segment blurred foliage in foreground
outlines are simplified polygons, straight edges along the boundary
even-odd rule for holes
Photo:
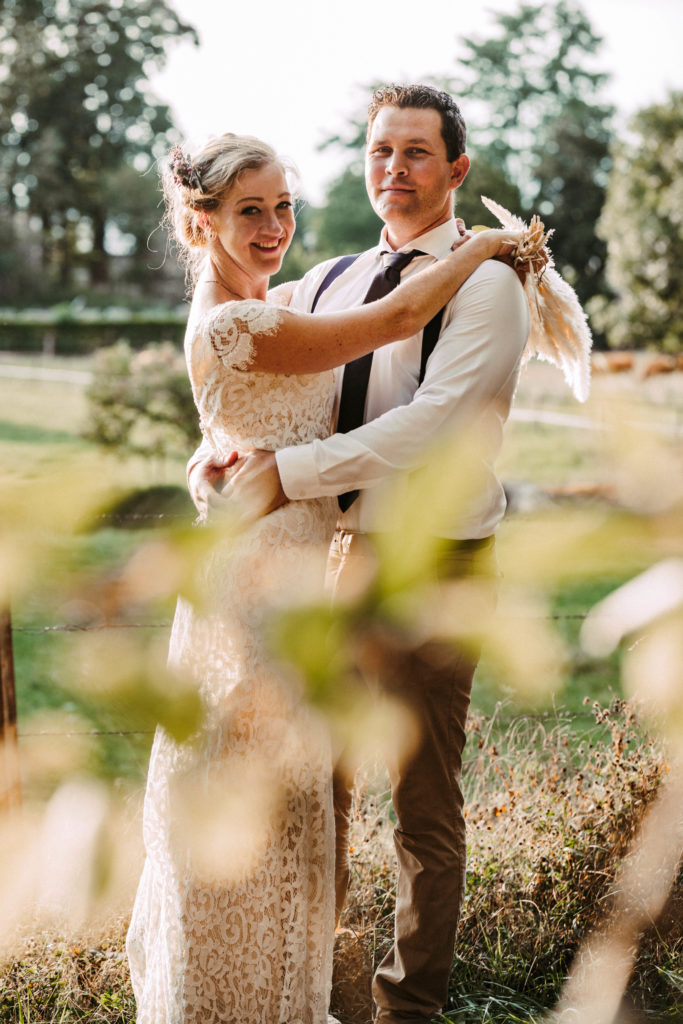
[[[561,714],[556,727],[472,719],[466,778],[470,810],[471,882],[452,993],[454,1021],[495,1020],[485,1006],[500,1008],[499,1020],[536,1018],[557,999],[572,956],[585,940],[592,943],[576,965],[607,964],[613,972],[608,986],[590,975],[579,993],[619,992],[631,970],[630,952],[640,948],[633,993],[653,1009],[676,1008],[681,932],[643,933],[645,916],[660,917],[676,869],[668,840],[678,841],[679,801],[661,819],[680,772],[674,753],[681,742],[681,573],[683,487],[679,446],[643,421],[642,410],[613,408],[604,420],[603,475],[612,482],[611,504],[547,508],[507,524],[504,554],[505,585],[492,627],[476,615],[476,590],[433,580],[440,510],[463,498],[471,439],[444,455],[418,480],[422,503],[400,505],[400,535],[385,538],[374,578],[359,582],[358,596],[332,614],[325,601],[265,613],[264,622],[291,667],[293,685],[302,686],[342,739],[351,737],[368,757],[395,743],[401,716],[340,696],[358,664],[370,673],[384,648],[434,635],[462,640],[485,633],[492,671],[529,705],[561,699],[567,654],[549,610],[550,597],[574,580],[633,575],[633,589],[622,588],[592,616],[583,643],[599,658],[624,637],[624,689],[634,704],[596,712],[602,734],[576,736]],[[193,681],[167,672],[164,639],[144,627],[165,618],[178,591],[201,604],[201,568],[216,542],[239,541],[239,523],[198,530],[183,525],[147,533],[103,573],[94,557],[73,561],[72,537],[96,526],[108,497],[94,460],[90,469],[82,462],[41,476],[39,502],[34,479],[6,488],[1,495],[3,587],[19,605],[41,590],[64,620],[86,631],[54,671],[73,694],[73,705],[24,722],[22,748],[27,800],[22,818],[3,822],[0,895],[6,927],[2,937],[9,981],[3,1009],[10,1021],[35,1010],[29,979],[54,1019],[130,1019],[132,1009],[121,978],[120,945],[107,948],[70,942],[12,961],[22,927],[35,937],[44,923],[76,937],[113,912],[127,913],[140,862],[138,794],[123,773],[114,778],[95,757],[84,705],[99,706],[120,731],[149,730],[157,719],[181,741],[196,731],[202,716]],[[390,807],[372,784],[358,807],[358,837],[355,843],[357,897],[349,909],[349,924],[365,929],[361,952],[385,944],[391,906]],[[647,805],[653,810],[645,819],[646,867],[635,890],[624,856],[636,836]],[[580,1020],[602,1020],[589,1009]],[[608,951],[593,956],[598,940]]]
[[[503,728],[496,718],[471,717],[464,765],[468,831],[468,879],[446,1012],[446,1019],[466,1024],[482,1021],[541,1020],[546,1008],[554,1004],[583,937],[615,916],[620,902],[618,869],[670,769],[659,743],[641,727],[631,706],[617,700],[611,708],[594,707],[594,728],[576,737],[568,715],[544,720],[521,716]],[[366,1013],[370,967],[367,949],[380,959],[391,941],[394,868],[388,795],[369,774],[354,822],[352,900],[344,919],[361,946]],[[675,986],[681,977],[683,879],[679,879],[666,904],[648,927],[638,955],[626,1003],[674,1014],[683,1008]],[[588,1012],[581,1021],[613,1020]],[[603,979],[609,991],[617,979]]]
[[[496,719],[471,718],[465,764],[465,787],[468,810],[468,893],[464,905],[445,1019],[458,1024],[509,1024],[513,1021],[541,1024],[547,1008],[555,1003],[583,935],[617,917],[620,900],[619,866],[669,772],[661,744],[644,730],[630,705],[618,701],[610,708],[594,707],[595,728],[577,738],[566,715],[542,724],[534,718],[519,718],[502,732]],[[0,1022],[11,1024],[35,1019],[47,1023],[84,1021],[133,1024],[135,1012],[123,944],[127,919],[116,916],[103,927],[32,935],[0,966]],[[383,779],[370,768],[359,777],[351,839],[352,861],[351,897],[337,939],[332,1007],[345,1021],[365,1024],[369,1019],[369,985],[373,967],[391,942],[395,881],[391,810]],[[626,1016],[602,1018],[589,1012],[582,1020],[627,1021],[632,1008],[647,1010],[647,1020],[676,1021],[683,1011],[680,992],[683,945],[683,881],[680,877],[655,919],[646,925],[623,1007]],[[611,975],[602,979],[606,992],[613,992],[616,979]]]

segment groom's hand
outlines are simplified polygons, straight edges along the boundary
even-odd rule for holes
[[[223,491],[223,498],[234,504],[244,516],[250,519],[260,518],[273,511],[288,501],[281,484],[275,453],[270,451],[256,450],[240,458]]]

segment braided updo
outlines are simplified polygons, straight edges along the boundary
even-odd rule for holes
[[[206,247],[214,236],[205,215],[218,208],[242,173],[272,164],[283,164],[272,147],[254,137],[227,133],[211,139],[191,157],[178,146],[172,150],[162,170],[161,179],[166,208],[165,220],[171,229],[193,281],[196,279],[204,261]]]

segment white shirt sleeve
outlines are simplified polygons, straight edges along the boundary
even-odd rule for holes
[[[518,278],[510,268],[497,261],[486,261],[465,283],[447,307],[440,339],[428,362],[424,381],[409,404],[393,408],[353,431],[278,452],[276,457],[284,491],[291,500],[336,495],[349,490],[371,487],[394,474],[415,469],[426,461],[430,447],[440,438],[471,427],[485,412],[506,418],[529,328],[528,304]]]

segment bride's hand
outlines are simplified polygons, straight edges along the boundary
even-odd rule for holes
[[[515,266],[514,256],[524,233],[520,230],[500,229],[487,229],[473,231],[461,232],[461,237],[451,246],[454,252],[465,242],[474,246],[480,253],[482,259],[495,259],[505,263],[513,269],[524,286],[527,268]],[[464,222],[460,222],[464,230]]]
[[[496,229],[486,229],[475,232],[471,244],[480,246],[486,254],[484,258],[503,258],[512,256],[523,235],[522,230]]]
[[[476,247],[484,253],[483,258],[491,258],[509,256],[520,242],[524,233],[520,230],[479,228],[478,230],[470,230],[465,228],[464,221],[456,220],[459,232],[459,238],[454,241],[450,249],[455,252],[464,244],[475,240]]]
[[[233,451],[226,459],[218,460],[213,456],[203,459],[194,466],[188,478],[188,485],[192,499],[200,514],[204,519],[210,512],[224,508],[225,502],[221,495],[226,482],[228,471],[238,463],[239,455],[238,451]]]

